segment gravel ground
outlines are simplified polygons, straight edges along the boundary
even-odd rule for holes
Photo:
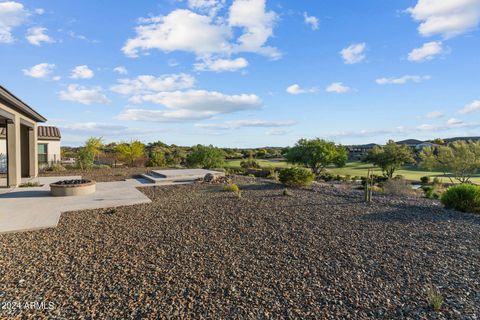
[[[82,178],[87,179],[94,180],[98,182],[123,181],[123,180],[133,178],[143,173],[158,169],[164,169],[166,168],[142,167],[136,167],[128,168],[124,167],[122,168],[101,168],[88,170],[74,169],[69,169],[65,171],[59,172],[45,172],[47,171],[40,172],[40,177],[57,176],[82,176]]]
[[[25,233],[0,235],[2,254],[0,258],[0,292],[2,307],[8,302],[44,302],[45,310],[17,309],[3,310],[4,315],[45,316],[52,318],[212,318],[262,318],[391,319],[397,318],[420,319],[480,319],[480,217],[442,209],[435,201],[377,196],[373,204],[362,203],[362,192],[319,185],[303,190],[292,190],[293,196],[282,196],[283,188],[276,184],[250,182],[244,178],[236,178],[242,189],[242,198],[220,191],[223,186],[199,184],[141,189],[152,199],[153,203],[109,210],[93,210],[64,213],[57,228]],[[426,302],[426,289],[428,285],[436,286],[446,300],[440,312],[433,311]]]

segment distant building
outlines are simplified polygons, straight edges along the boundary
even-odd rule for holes
[[[421,144],[425,142],[420,140],[414,139],[406,139],[408,140],[404,140],[396,142],[396,144],[401,145],[406,145],[410,147],[415,147],[416,149],[416,146]]]
[[[371,144],[357,145],[352,145],[346,146],[347,149],[349,153],[349,160],[352,161],[358,161],[362,159],[368,152],[376,146],[380,146],[379,145],[374,143],[369,143]]]
[[[50,126],[37,126],[37,146],[38,164],[40,168],[56,163],[59,163],[61,160],[61,150],[60,146],[61,136],[60,130],[56,127]],[[0,171],[6,171],[6,161],[1,161],[4,157],[6,159],[6,127],[0,127],[0,155],[4,156],[2,157],[0,156]]]

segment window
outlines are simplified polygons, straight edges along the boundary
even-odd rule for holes
[[[48,163],[48,144],[42,143],[40,144],[38,144],[38,160],[39,164],[44,164]]]

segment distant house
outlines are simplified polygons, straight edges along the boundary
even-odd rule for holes
[[[44,167],[61,161],[61,150],[60,146],[61,136],[60,130],[56,127],[52,126],[37,126],[37,145],[38,163],[39,167]],[[0,154],[6,159],[6,128],[0,126]],[[0,155],[0,171],[5,171],[6,167],[6,162],[2,163],[2,158]]]
[[[421,144],[425,142],[420,140],[414,139],[406,139],[408,140],[404,140],[396,142],[396,144],[401,145],[406,145],[413,148],[416,148],[416,146]]]
[[[396,142],[396,144],[401,145],[406,145],[416,150],[421,150],[426,147],[437,148],[441,145],[439,145],[428,141],[424,141],[413,139],[406,139],[408,140],[404,140]]]
[[[376,146],[380,146],[379,145],[374,143],[369,143],[371,144],[357,145],[352,145],[346,146],[347,149],[349,153],[349,160],[352,161],[356,161],[360,160],[372,149]]]

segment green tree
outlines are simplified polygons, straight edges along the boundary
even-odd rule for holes
[[[335,165],[339,167],[345,166],[348,156],[347,149],[340,145],[335,145],[335,143],[316,138],[310,140],[304,139],[300,139],[293,147],[288,149],[285,155],[285,157],[289,163],[300,164],[310,168],[316,174],[320,173],[329,165]]]
[[[92,137],[87,139],[83,147],[80,148],[78,152],[77,162],[78,166],[82,169],[89,168],[93,166],[95,159],[102,151],[102,147],[103,145],[101,137]]]
[[[145,145],[141,142],[137,140],[136,140],[129,143],[123,142],[117,145],[115,150],[120,160],[124,161],[128,163],[132,166],[133,166],[135,161],[144,155],[145,147]]]
[[[441,138],[437,138],[433,140],[433,143],[440,145],[444,145],[445,143],[445,141]]]
[[[390,140],[384,147],[376,146],[371,150],[367,154],[363,161],[372,163],[376,166],[380,167],[385,177],[389,179],[393,177],[395,171],[401,168],[402,165],[407,164],[411,164],[415,163],[415,161],[411,148],[405,145],[397,145],[394,141]]]
[[[480,142],[455,141],[445,146],[441,146],[435,149],[429,147],[424,149],[420,152],[421,164],[422,167],[428,170],[435,170],[442,171],[445,177],[448,177],[453,184],[454,179],[461,183],[466,183],[470,182],[471,177],[479,171],[480,167]]]
[[[199,167],[207,169],[210,168],[219,168],[224,165],[225,155],[222,149],[211,146],[198,145],[193,147],[191,153],[187,156],[186,161],[188,167]]]
[[[165,167],[166,165],[165,153],[161,151],[156,151],[154,150],[149,152],[149,158],[147,162],[147,166],[150,167]]]

